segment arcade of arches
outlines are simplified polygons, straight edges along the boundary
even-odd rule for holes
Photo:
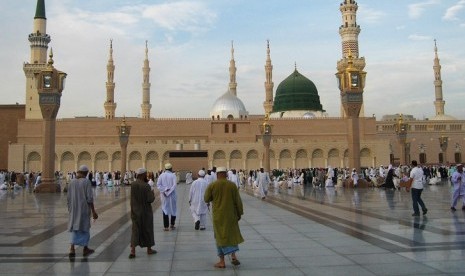
[[[313,150],[299,149],[295,151],[288,149],[283,149],[278,152],[272,149],[270,152],[271,164],[271,169],[282,168],[294,168],[325,167],[329,166],[336,167],[347,167],[348,161],[348,150],[341,150],[334,148],[327,151],[318,148]],[[86,151],[75,153],[68,151],[55,156],[56,170],[64,172],[74,171],[81,165],[86,164],[94,171],[116,171],[121,169],[121,151],[108,152],[100,151],[93,153]],[[244,169],[248,170],[261,168],[263,152],[253,149],[243,151],[236,149],[231,151],[217,150],[210,155],[210,162],[211,166],[225,166],[229,168]],[[128,153],[127,164],[128,170],[135,170],[141,167],[145,167],[150,171],[156,171],[161,169],[164,163],[169,161],[169,153],[167,152],[160,154],[156,151],[143,152],[135,150]],[[27,154],[27,159],[25,169],[27,171],[41,171],[41,154],[36,151],[33,151]],[[369,148],[363,148],[360,153],[362,167],[369,167],[375,165],[375,158]]]

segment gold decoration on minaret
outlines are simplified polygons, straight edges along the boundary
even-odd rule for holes
[[[265,89],[266,97],[264,103],[263,103],[266,116],[269,117],[269,115],[272,111],[274,102],[273,101],[273,90],[274,84],[272,80],[272,74],[273,66],[271,61],[270,54],[269,40],[267,40],[267,57],[265,67],[265,76],[266,74]]]
[[[106,94],[106,100],[104,104],[105,114],[105,118],[108,119],[114,119],[115,117],[115,112],[117,104],[114,101],[114,89],[115,91],[114,75],[115,67],[113,59],[113,53],[112,40],[110,40],[109,61],[108,59],[107,67],[107,71]]]
[[[345,58],[346,64],[336,75],[338,82],[338,86],[340,91],[341,101],[347,123],[348,131],[347,139],[348,143],[349,159],[349,164],[345,164],[353,168],[360,172],[360,125],[359,118],[363,104],[363,91],[365,84],[365,80],[366,72],[357,68],[354,61],[356,60],[352,55],[350,50],[347,58]]]
[[[150,103],[150,86],[151,88],[150,79],[150,70],[148,55],[148,41],[146,41],[145,55],[144,66],[142,70],[143,72],[142,94],[142,96],[143,94],[141,107],[142,111],[142,118],[147,120],[150,119],[150,113],[152,105]]]
[[[229,90],[233,95],[237,96],[237,90],[236,73],[237,69],[235,64],[234,55],[234,48],[233,41],[231,41],[231,57],[229,70],[230,80],[229,86]]]

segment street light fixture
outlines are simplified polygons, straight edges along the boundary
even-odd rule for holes
[[[401,164],[408,164],[407,151],[407,143],[406,143],[408,128],[408,124],[403,120],[403,116],[401,113],[400,116],[396,124],[394,125],[401,151],[400,155],[402,159],[400,161]]]
[[[39,106],[40,106],[43,119],[42,164],[42,171],[41,182],[34,190],[34,192],[61,192],[61,187],[55,178],[55,150],[56,128],[56,119],[60,104],[61,96],[65,85],[66,73],[56,70],[53,65],[53,52],[51,49],[49,56],[47,67],[39,73],[38,82],[37,86],[39,95]]]
[[[349,166],[360,172],[360,128],[359,116],[363,103],[363,98],[366,76],[366,72],[354,65],[354,58],[349,50],[349,55],[346,61],[348,65],[344,68],[340,68],[336,74],[338,85],[340,92],[341,101],[345,114],[348,127],[348,134],[347,138],[348,142],[349,158]]]
[[[120,126],[117,126],[118,136],[119,134],[119,140],[121,148],[121,174],[123,177],[126,172],[126,168],[127,148],[128,142],[131,129],[131,126],[128,126],[126,123],[125,117],[123,117],[123,120]]]
[[[264,152],[264,170],[268,172],[270,172],[270,148],[272,132],[272,127],[270,123],[269,122],[269,116],[268,112],[265,116],[263,124],[260,127],[260,131],[262,135],[262,139],[265,151]]]
[[[443,158],[442,163],[447,163],[447,155],[448,141],[449,137],[443,135],[442,134],[440,138],[439,136],[439,142],[441,150],[443,154]]]

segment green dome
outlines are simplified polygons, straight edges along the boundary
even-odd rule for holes
[[[295,68],[295,71],[278,85],[274,101],[273,112],[280,112],[296,110],[301,110],[324,111],[320,102],[320,98],[318,94],[318,90],[313,82],[301,74]]]

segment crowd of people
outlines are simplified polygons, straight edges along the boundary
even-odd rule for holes
[[[404,186],[412,197],[413,216],[427,215],[428,210],[421,197],[425,185],[432,185],[450,181],[453,189],[450,211],[455,211],[459,198],[463,197],[462,210],[465,210],[465,174],[462,164],[447,166],[422,166],[414,161],[408,166],[386,166],[363,168],[359,173],[355,169],[326,167],[322,168],[290,169],[277,169],[267,172],[263,168],[248,171],[244,170],[228,169],[221,167],[208,169],[202,168],[194,176],[191,171],[185,174],[185,183],[190,186],[188,199],[193,221],[194,230],[205,230],[207,226],[207,215],[211,213],[219,261],[214,267],[225,268],[225,255],[231,255],[231,264],[240,265],[236,253],[239,249],[238,245],[243,242],[238,222],[243,214],[243,209],[239,191],[248,188],[255,190],[257,196],[263,200],[267,197],[269,189],[291,189],[298,186],[306,186],[318,188],[352,187],[356,188],[363,184],[367,186],[388,189],[399,189]],[[83,256],[88,256],[95,251],[87,246],[90,239],[90,219],[96,220],[98,216],[94,208],[92,187],[131,185],[131,210],[132,232],[129,258],[136,258],[136,246],[147,248],[147,254],[156,254],[156,250],[152,249],[155,245],[153,223],[152,203],[154,202],[156,190],[158,190],[161,203],[164,231],[176,231],[177,201],[176,189],[181,179],[179,172],[174,171],[171,163],[166,163],[163,171],[149,172],[144,168],[123,173],[117,172],[92,172],[83,164],[77,172],[70,172],[65,175],[56,171],[56,179],[64,186],[67,193],[69,216],[68,230],[71,234],[69,258],[76,256],[75,246],[83,246]],[[33,188],[41,184],[41,173],[21,173],[0,171],[0,189],[20,189],[24,187]]]

